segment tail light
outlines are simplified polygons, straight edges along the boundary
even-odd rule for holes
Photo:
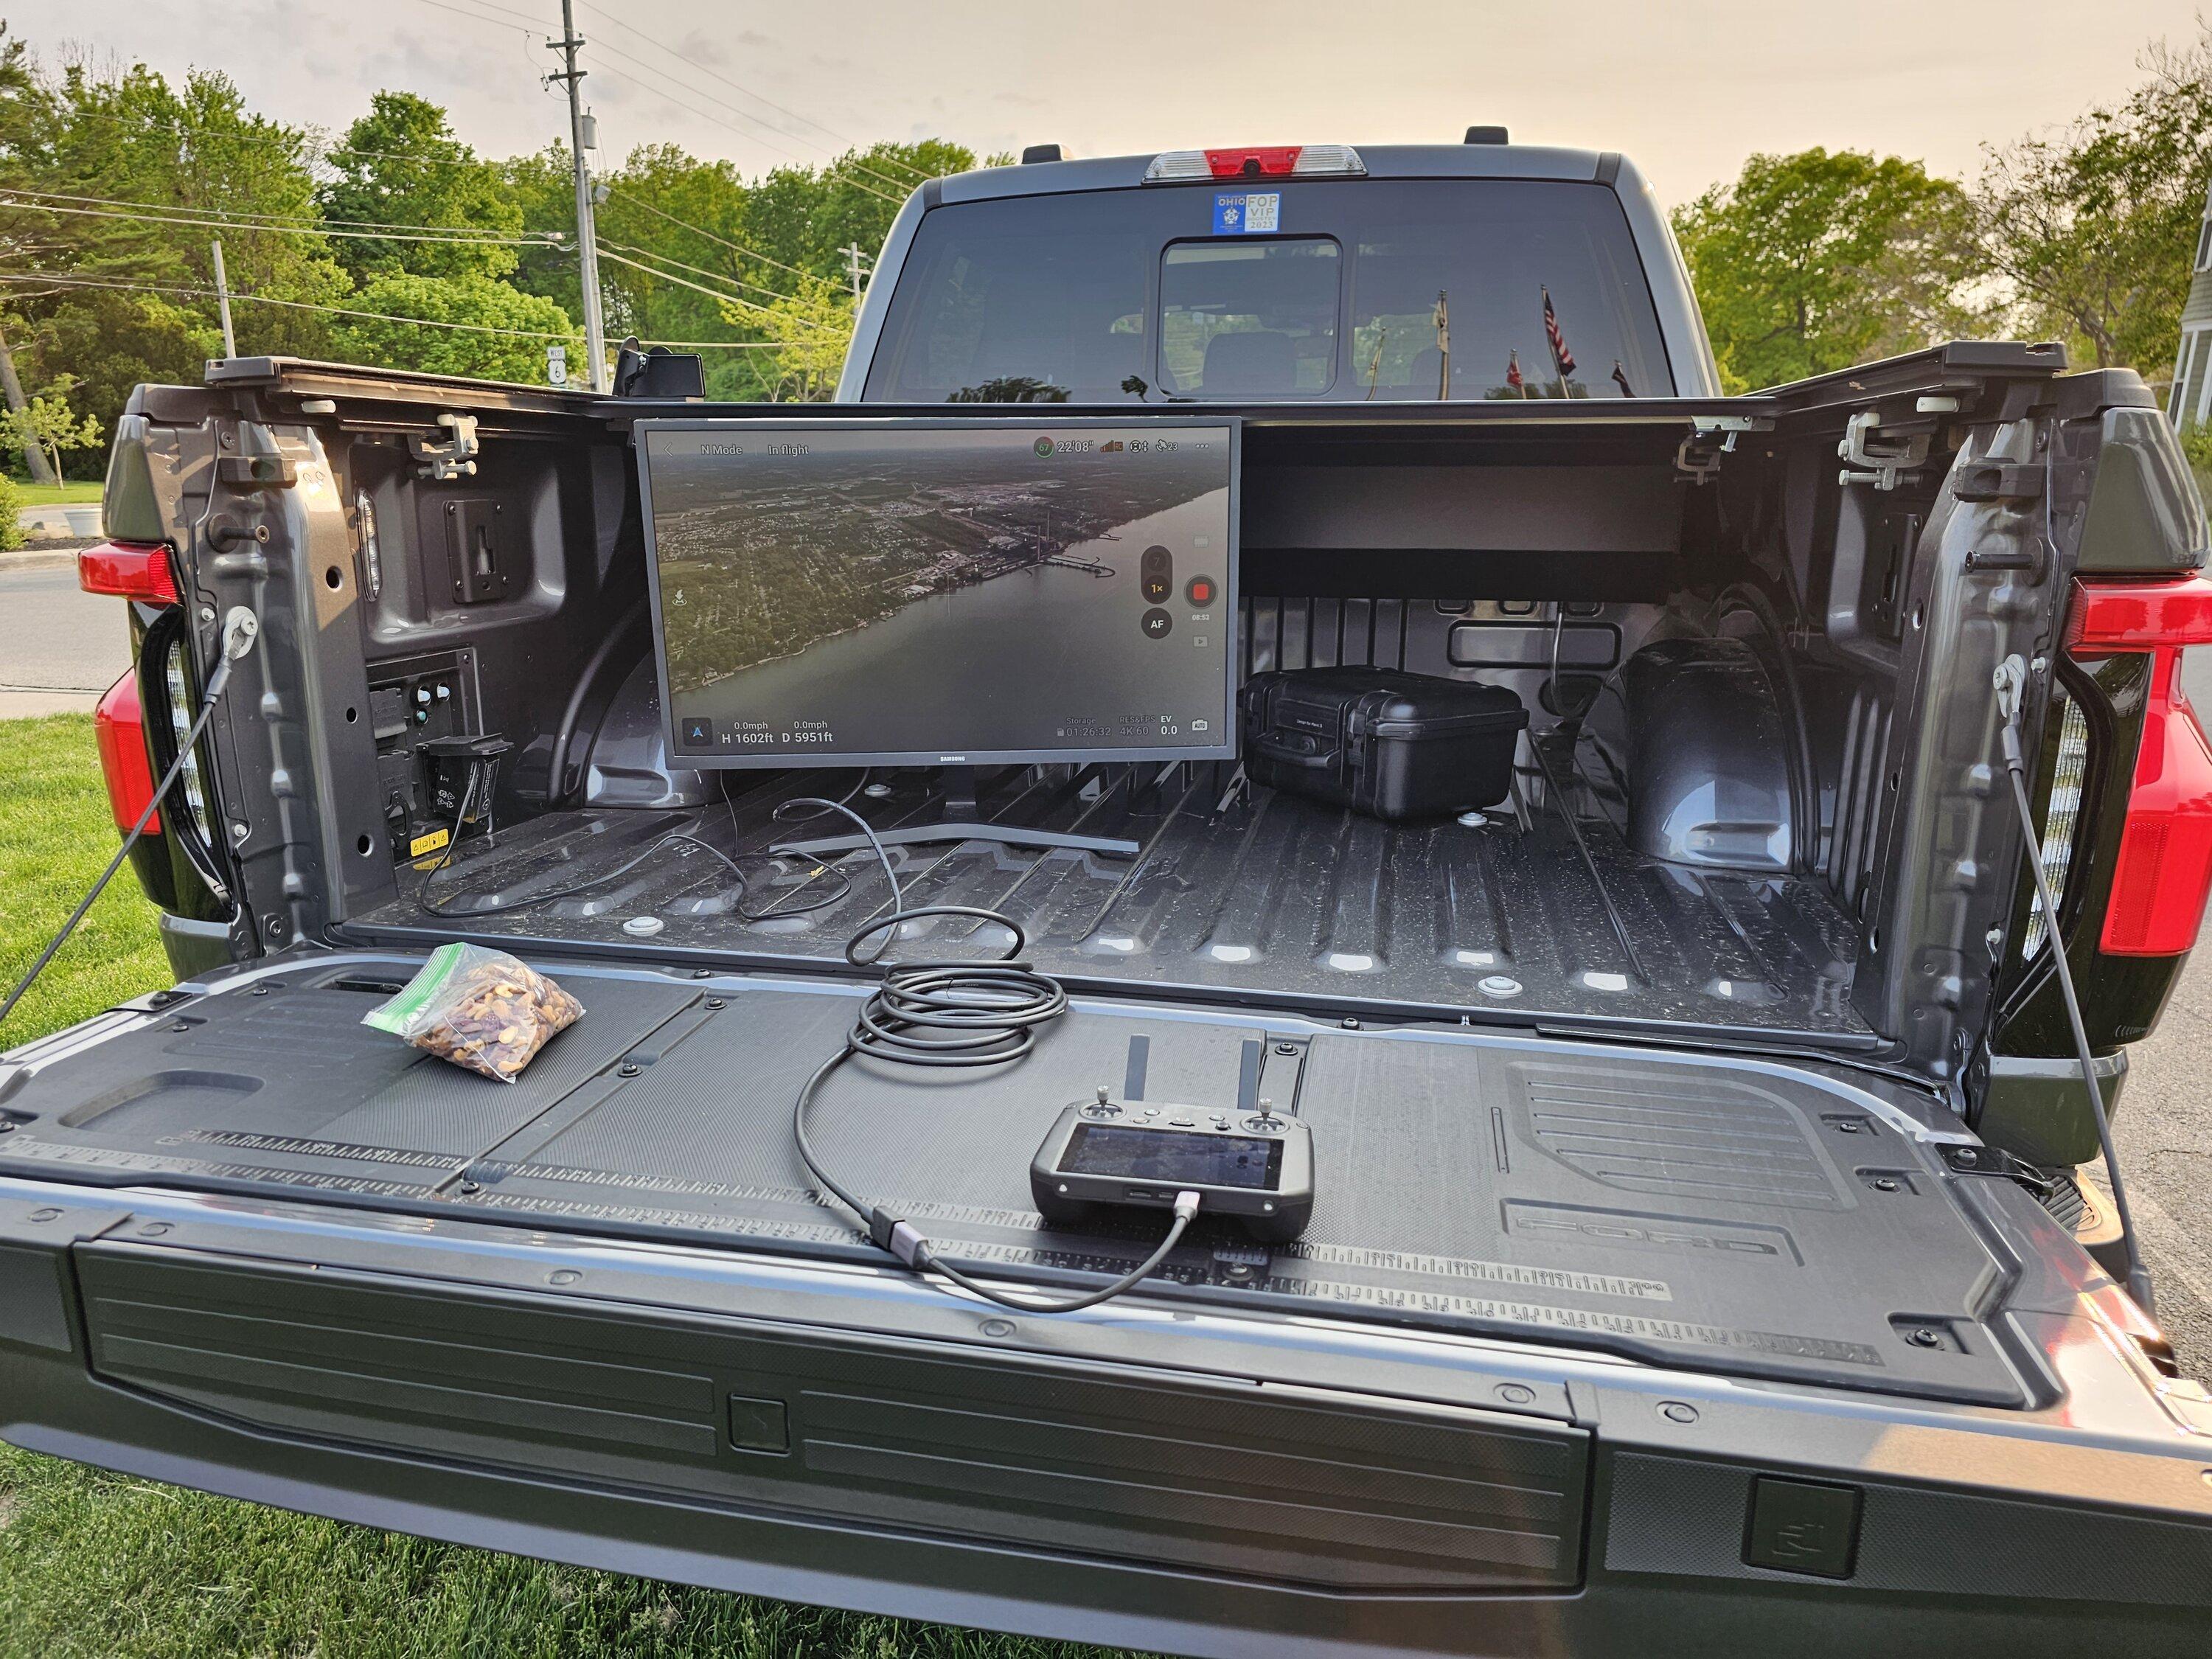
[[[100,699],[94,714],[95,737],[114,822],[119,830],[128,833],[153,800],[155,782],[146,739],[136,669],[125,672]],[[158,813],[148,820],[147,833],[160,834]]]
[[[1144,176],[1144,183],[1198,182],[1223,179],[1328,176],[1364,176],[1367,171],[1356,149],[1347,145],[1317,144],[1297,146],[1247,147],[1167,152],[1154,156]]]
[[[151,605],[176,605],[180,600],[167,549],[165,545],[110,541],[87,547],[78,554],[79,587],[88,593],[125,598]]]
[[[2075,658],[2144,652],[2152,659],[2142,728],[2100,948],[2108,955],[2174,956],[2194,945],[2212,886],[2212,749],[2179,684],[2182,653],[2187,647],[2212,645],[2212,581],[2195,577],[2122,582],[2076,581],[2066,648]]]

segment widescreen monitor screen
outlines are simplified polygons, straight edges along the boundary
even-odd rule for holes
[[[1163,416],[1152,421],[674,420],[637,423],[658,654],[673,759],[683,765],[941,764],[1113,759],[1232,758],[1237,647],[1236,422]]]

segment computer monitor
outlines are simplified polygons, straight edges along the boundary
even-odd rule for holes
[[[672,763],[687,768],[829,766],[957,767],[1024,763],[1234,759],[1237,663],[1237,489],[1240,430],[1235,419],[1164,416],[1152,419],[665,419],[636,422],[654,631]]]

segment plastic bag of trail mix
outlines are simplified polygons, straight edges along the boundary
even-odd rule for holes
[[[438,948],[404,988],[364,1016],[362,1024],[386,1030],[463,1067],[498,1081],[512,1082],[550,1038],[585,1012],[576,998],[510,954],[456,942]]]

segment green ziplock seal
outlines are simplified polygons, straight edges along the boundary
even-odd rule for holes
[[[410,981],[395,995],[365,1015],[361,1023],[402,1036],[409,1036],[409,1028],[434,999],[440,994],[459,965],[466,946],[456,941],[437,948]]]

